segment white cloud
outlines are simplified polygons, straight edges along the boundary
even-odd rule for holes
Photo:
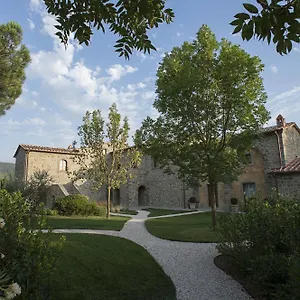
[[[28,125],[41,126],[45,126],[46,124],[47,123],[43,120],[37,117],[32,118],[26,119],[22,122],[21,121],[21,125]]]
[[[293,47],[293,50],[296,52],[300,52],[300,49],[296,47]]]
[[[36,11],[40,10],[43,6],[42,1],[40,0],[30,0],[30,3],[29,1],[30,8],[32,11]]]
[[[275,65],[271,65],[270,68],[272,72],[276,74],[277,72],[278,74],[278,69]]]
[[[270,110],[272,117],[269,124],[274,124],[275,117],[279,115],[277,114],[281,114],[286,118],[287,122],[293,121],[300,122],[299,116],[300,114],[299,97],[300,99],[300,86],[295,86],[295,87],[291,89],[276,95],[267,102],[267,108]]]
[[[35,28],[35,24],[34,23],[31,19],[27,18],[29,29],[32,30]]]
[[[110,67],[111,68],[106,69],[106,71],[110,76],[110,82],[120,80],[121,77],[127,74],[136,72],[138,69],[129,65],[127,65],[123,66],[119,64],[116,64]]]
[[[178,32],[176,33],[177,37],[179,37],[183,35],[183,33]]]
[[[139,127],[142,120],[148,115],[153,115],[151,107],[155,92],[151,91],[155,78],[150,76],[120,85],[119,81],[128,75],[139,72],[137,67],[126,64],[116,64],[106,67],[99,65],[90,67],[82,60],[78,60],[75,54],[80,48],[71,35],[67,50],[56,35],[54,25],[56,21],[37,5],[38,9],[37,13],[40,17],[42,22],[41,31],[44,35],[51,38],[53,43],[52,49],[36,51],[31,53],[32,61],[27,71],[27,77],[29,81],[33,79],[38,80],[41,88],[37,91],[26,90],[17,102],[27,108],[35,108],[31,111],[41,114],[27,119],[24,131],[30,141],[39,141],[34,143],[59,146],[65,143],[69,144],[77,137],[73,127],[79,125],[83,114],[88,110],[100,109],[106,119],[109,106],[115,102],[122,116],[129,116],[132,134]],[[159,58],[162,48],[157,48],[157,52],[153,52],[153,55],[144,55],[150,59]],[[11,120],[10,127],[21,127],[17,121]],[[57,112],[55,105],[59,106],[59,113]],[[42,113],[43,117],[39,119]]]

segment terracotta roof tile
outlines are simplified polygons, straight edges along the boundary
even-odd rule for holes
[[[278,173],[282,174],[287,173],[300,173],[300,158],[296,157],[293,161],[290,162],[285,166],[281,168],[273,169],[273,173]]]
[[[276,126],[278,125],[272,126],[261,128],[261,132],[265,133],[266,132],[273,132],[273,131],[282,129],[287,127],[294,126],[296,125],[297,127],[296,123],[294,122],[288,122],[290,123],[285,123],[287,124],[283,127],[284,126]]]
[[[54,153],[69,154],[73,154],[78,153],[78,149],[74,150],[75,149],[60,148],[54,147],[50,147],[38,146],[34,145],[20,144],[18,148],[15,153],[14,157],[15,157],[20,147],[26,151],[43,152]]]

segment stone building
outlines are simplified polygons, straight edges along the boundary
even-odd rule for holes
[[[300,130],[294,122],[286,123],[284,118],[280,114],[276,120],[276,126],[264,128],[259,135],[253,148],[247,155],[248,163],[238,180],[230,184],[218,183],[218,207],[223,210],[228,210],[230,206],[230,200],[233,196],[243,202],[244,197],[258,192],[264,197],[268,196],[272,188],[276,188],[282,195],[300,198]],[[132,170],[134,176],[129,182],[112,192],[113,203],[126,207],[148,206],[172,208],[188,208],[188,200],[192,195],[199,201],[198,207],[204,209],[209,208],[207,183],[202,183],[198,188],[192,189],[187,188],[182,180],[178,179],[176,175],[170,175],[165,173],[150,156],[145,155],[142,159],[141,165]],[[15,173],[18,179],[27,182],[35,170],[46,170],[54,180],[50,200],[65,195],[79,193],[87,195],[92,199],[99,202],[105,202],[107,194],[105,187],[95,192],[88,182],[71,182],[68,173],[78,169],[72,158],[79,152],[71,147],[67,149],[24,145],[19,145],[14,156],[16,158]]]

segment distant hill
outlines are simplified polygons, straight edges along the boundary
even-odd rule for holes
[[[0,162],[0,177],[4,176],[5,175],[10,173],[14,173],[15,168],[15,164],[13,163],[8,163]]]

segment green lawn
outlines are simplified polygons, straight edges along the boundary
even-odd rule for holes
[[[209,212],[201,213],[182,216],[177,216],[168,218],[164,218],[154,219],[147,220],[145,224],[148,231],[155,236],[165,239],[177,241],[192,242],[218,242],[218,238],[217,233],[211,230],[211,224],[212,224],[210,211]]]
[[[146,250],[140,246],[128,240],[116,237],[80,234],[66,234],[67,240],[64,246],[63,252],[59,262],[59,267],[55,275],[51,281],[51,289],[56,300],[94,300],[98,299],[113,300],[175,300],[175,288],[170,278],[166,275],[158,264]]]
[[[151,213],[147,216],[149,217],[153,217],[167,215],[183,213],[191,212],[190,211],[184,210],[176,210],[160,209],[153,208],[149,208],[147,209],[142,209],[148,211]]]
[[[111,216],[110,221],[103,217],[79,217],[73,216],[71,217],[53,216],[47,218],[47,227],[49,226],[55,229],[87,229],[110,230],[116,230],[118,231],[122,229],[126,221],[131,218],[115,216]]]

